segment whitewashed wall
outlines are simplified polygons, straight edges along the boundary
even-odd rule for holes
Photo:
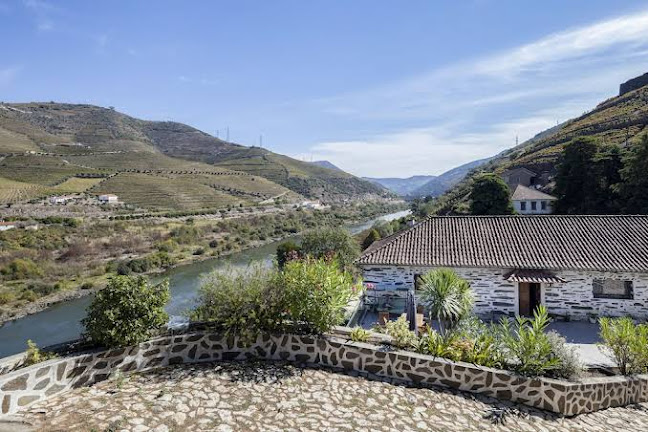
[[[578,320],[592,315],[611,316],[631,315],[636,318],[648,319],[648,274],[564,271],[554,273],[567,281],[562,284],[542,285],[542,302],[547,308],[550,314],[565,316]],[[511,269],[467,268],[453,268],[458,274],[469,282],[475,293],[475,314],[487,316],[493,312],[499,312],[512,315],[518,313],[518,284],[505,281],[504,277]],[[414,286],[414,276],[431,271],[430,267],[380,266],[363,266],[363,277],[365,282],[372,283],[381,289],[393,289]],[[632,280],[634,288],[634,300],[593,298],[592,279],[606,279]]]

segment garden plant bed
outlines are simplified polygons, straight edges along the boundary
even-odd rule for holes
[[[118,370],[125,372],[144,371],[175,364],[256,359],[281,360],[302,364],[323,366],[357,372],[362,376],[375,376],[399,382],[407,382],[422,386],[442,386],[516,402],[567,416],[648,401],[648,376],[589,378],[576,383],[543,378],[528,378],[515,375],[510,372],[393,349],[388,345],[354,342],[342,337],[330,335],[318,336],[285,334],[259,336],[254,342],[246,344],[238,338],[208,331],[193,331],[185,334],[161,336],[132,347],[97,351],[63,357],[38,364],[0,376],[0,410],[2,416],[15,413],[36,402],[69,390],[105,380]]]

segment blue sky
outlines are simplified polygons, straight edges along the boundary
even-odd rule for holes
[[[262,134],[264,146],[281,153],[306,159],[327,159],[354,174],[366,176],[403,176],[440,173],[462,163],[492,155],[555,124],[578,115],[616,93],[621,81],[648,71],[648,5],[645,1],[547,0],[529,3],[516,0],[428,1],[337,0],[152,1],[108,1],[0,0],[0,100],[16,102],[49,100],[110,106],[139,118],[181,121],[223,138],[228,126],[231,140],[248,145],[257,145]]]

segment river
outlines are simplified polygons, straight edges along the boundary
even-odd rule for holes
[[[82,330],[80,321],[85,315],[85,311],[94,296],[86,296],[55,305],[39,313],[5,323],[0,329],[0,358],[26,350],[26,340],[31,339],[40,347],[59,343],[78,338]],[[167,310],[172,319],[176,318],[192,306],[200,283],[201,276],[209,272],[229,266],[244,267],[255,261],[272,262],[279,241],[256,248],[249,249],[220,259],[212,259],[177,267],[155,277],[154,280],[169,279],[171,295]],[[408,210],[381,216],[363,223],[348,225],[346,229],[355,234],[369,228],[378,220],[390,221],[410,214]]]

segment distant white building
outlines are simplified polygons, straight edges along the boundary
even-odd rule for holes
[[[16,226],[14,222],[0,222],[0,231],[5,231],[16,228]]]
[[[69,198],[60,196],[52,196],[54,197],[50,197],[49,202],[52,204],[65,204],[66,202]]]
[[[310,209],[319,209],[323,208],[323,205],[318,201],[305,201],[301,203],[301,206]]]
[[[551,214],[553,211],[553,203],[557,198],[532,188],[530,188],[520,184],[516,188],[511,197],[512,202],[515,210],[518,214],[526,215],[543,214]]]
[[[98,197],[99,201],[103,204],[111,204],[118,203],[118,196],[113,194],[103,194]]]

